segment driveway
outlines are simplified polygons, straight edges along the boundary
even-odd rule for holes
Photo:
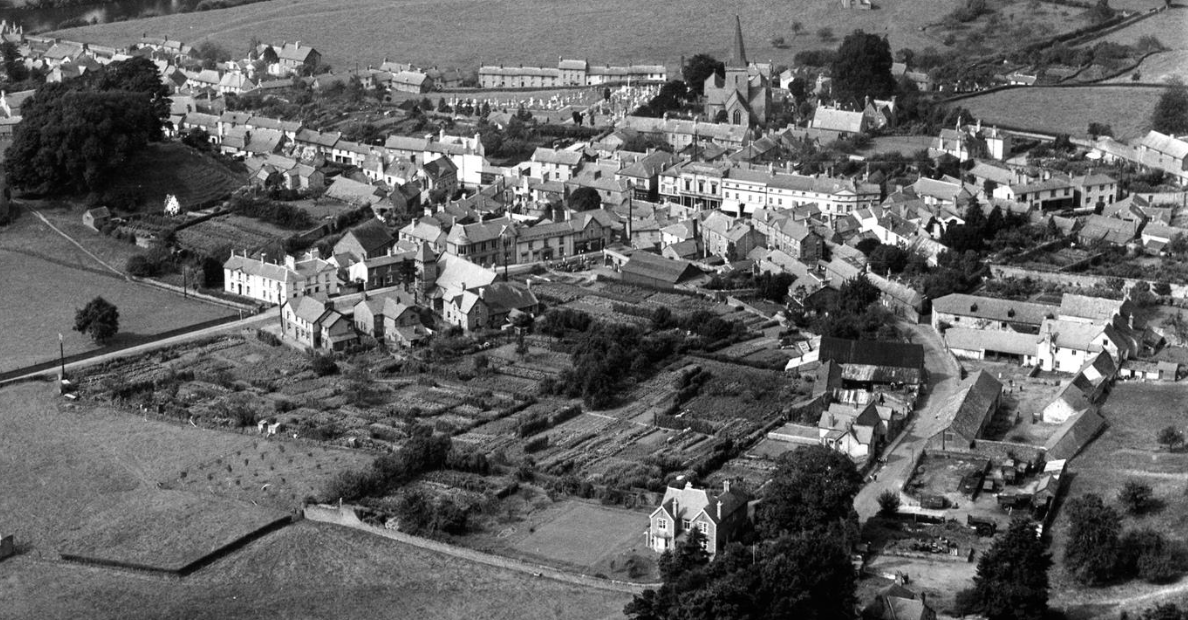
[[[878,513],[878,496],[887,489],[899,492],[910,474],[912,464],[929,439],[950,423],[954,412],[942,410],[951,395],[955,392],[960,381],[960,369],[945,348],[942,339],[930,326],[901,322],[896,326],[909,333],[911,342],[923,345],[925,352],[925,365],[928,376],[927,387],[910,419],[907,427],[900,435],[883,453],[887,464],[876,470],[877,480],[871,481],[862,488],[855,500],[855,507],[862,521]]]

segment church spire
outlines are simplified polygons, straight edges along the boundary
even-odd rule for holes
[[[743,41],[741,25],[741,21],[738,15],[736,15],[736,20],[733,45],[726,65],[731,66],[748,67]]]

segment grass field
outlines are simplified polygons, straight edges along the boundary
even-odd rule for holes
[[[169,490],[150,490],[145,493],[133,493],[125,497],[125,501],[109,510],[86,516],[67,533],[73,538],[60,547],[61,552],[88,558],[122,562],[174,571],[178,571],[236,540],[286,516],[286,512],[266,509],[244,502]]]
[[[1188,49],[1188,39],[1185,35],[1188,31],[1188,6],[1181,5],[1172,8],[1164,13],[1142,20],[1128,27],[1112,33],[1100,39],[1091,40],[1088,44],[1093,45],[1100,41],[1106,41],[1123,44],[1134,44],[1140,38],[1144,36],[1155,36],[1166,48],[1174,50]],[[1113,2],[1110,6],[1117,6]]]
[[[1006,126],[1019,129],[1048,133],[1061,133],[1076,137],[1086,137],[1089,122],[1103,122],[1111,125],[1118,139],[1125,140],[1144,135],[1150,126],[1149,117],[1163,89],[1150,87],[1094,86],[1071,88],[1029,87],[1004,90],[959,100],[955,104],[966,108],[985,124]]]
[[[837,40],[824,43],[815,35],[822,26],[831,28],[838,39],[854,29],[889,35],[893,48],[941,46],[931,33],[921,31],[919,26],[937,21],[957,5],[953,0],[876,0],[877,10],[843,10],[837,2],[820,0],[771,3],[758,0],[740,0],[725,6],[712,0],[663,0],[643,4],[634,0],[607,0],[594,4],[558,3],[547,0],[448,0],[442,3],[425,0],[361,0],[345,3],[334,0],[275,0],[232,9],[152,18],[59,31],[56,36],[87,42],[124,45],[136,42],[145,32],[172,36],[193,44],[210,39],[237,53],[246,48],[252,36],[275,43],[299,40],[318,49],[330,65],[339,70],[379,63],[385,58],[441,67],[475,68],[481,63],[555,64],[559,55],[604,63],[640,62],[665,64],[675,70],[681,57],[703,52],[724,56],[731,42],[733,13],[741,15],[748,54],[752,60],[788,63],[797,50],[837,46]],[[789,49],[776,49],[769,44],[775,35],[787,38]],[[804,32],[795,37],[791,27],[794,20],[803,24]]]
[[[1144,59],[1137,69],[1141,81],[1147,83],[1166,83],[1175,78],[1188,82],[1188,49],[1181,49],[1171,51],[1161,52]],[[1108,83],[1130,83],[1136,71],[1131,71],[1108,81]],[[1188,32],[1188,21],[1182,27]]]
[[[248,514],[259,508],[204,493],[158,490],[157,482],[171,482],[178,472],[221,457],[227,463],[267,443],[249,436],[143,420],[140,416],[78,405],[64,406],[48,384],[26,384],[0,389],[0,483],[0,524],[14,535],[23,554],[0,564],[0,619],[47,618],[323,618],[327,617],[426,618],[618,618],[627,596],[572,586],[431,553],[336,526],[302,522],[271,534],[180,581],[161,580],[130,573],[50,562],[59,546],[76,541],[79,534],[105,530],[88,528],[109,518],[147,526],[144,532],[125,530],[125,549],[137,548],[155,531],[162,545],[191,545],[183,531],[217,538],[222,523],[208,519],[176,533],[161,532],[168,524],[145,524],[156,513],[167,521],[194,501],[210,501],[211,507]],[[332,473],[328,467],[306,476],[311,485]],[[300,458],[321,461],[320,451]]]
[[[570,500],[531,520],[534,530],[513,543],[512,547],[521,553],[539,556],[552,562],[578,566],[590,573],[606,571],[614,561],[631,552],[638,552],[650,557],[650,553],[644,546],[643,532],[647,526],[647,515],[643,513],[604,507]]]
[[[87,569],[21,557],[0,563],[0,619],[38,618],[48,620],[77,618],[129,620],[184,617],[188,620],[351,618],[450,620],[459,618],[596,620],[618,618],[630,595],[578,587],[441,555],[334,525],[301,522],[269,535],[181,581],[151,579],[123,572]]]
[[[120,331],[112,344],[132,343],[154,334],[229,315],[227,308],[187,299],[162,290],[126,281],[107,270],[30,214],[22,214],[14,223],[0,231],[0,260],[11,267],[0,272],[0,292],[0,340],[0,372],[56,358],[58,354],[57,333],[64,335],[66,353],[71,354],[99,348],[86,335],[72,331],[75,311],[100,294],[120,310]]]
[[[1188,385],[1170,384],[1119,383],[1110,394],[1102,410],[1110,425],[1103,433],[1068,465],[1073,473],[1066,500],[1087,493],[1097,493],[1108,503],[1116,505],[1117,493],[1126,481],[1136,479],[1152,486],[1163,507],[1152,514],[1140,517],[1127,516],[1123,520],[1123,528],[1150,527],[1173,539],[1188,540],[1188,453],[1169,453],[1159,448],[1155,441],[1156,431],[1169,425],[1183,426],[1183,404],[1188,401]],[[1103,612],[1119,600],[1156,593],[1161,588],[1137,581],[1110,587],[1092,589],[1077,587],[1062,571],[1061,561],[1068,532],[1068,522],[1064,513],[1059,513],[1053,527],[1053,553],[1057,566],[1052,573],[1054,603],[1071,609],[1076,617]],[[1144,600],[1147,607],[1156,601]]]

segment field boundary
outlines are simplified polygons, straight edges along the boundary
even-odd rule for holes
[[[55,226],[36,209],[29,208],[30,211],[47,226],[52,230],[67,240],[92,259],[121,278],[127,280],[128,278],[123,272],[113,267],[88,250],[77,241]]]
[[[549,566],[535,564],[517,559],[477,551],[366,524],[359,519],[353,506],[344,504],[339,506],[325,505],[305,505],[304,510],[305,519],[355,529],[421,548],[488,565],[526,573],[538,577],[545,577],[558,581],[609,591],[637,594],[648,588],[657,588],[662,584],[640,584],[568,572]]]
[[[182,566],[172,569],[138,563],[66,553],[59,553],[60,560],[66,562],[103,568],[127,570],[178,579],[185,577],[244,547],[250,543],[301,519],[299,513],[278,518],[219,547]]]

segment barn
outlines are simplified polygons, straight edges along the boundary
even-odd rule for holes
[[[833,361],[841,366],[843,386],[850,388],[859,387],[870,389],[874,385],[900,384],[914,387],[924,381],[924,350],[922,345],[916,344],[849,340],[822,336],[819,352],[820,362]]]
[[[661,289],[670,290],[681,284],[697,278],[704,274],[689,261],[667,259],[657,255],[638,251],[633,253],[621,269],[621,276],[623,282]]]

